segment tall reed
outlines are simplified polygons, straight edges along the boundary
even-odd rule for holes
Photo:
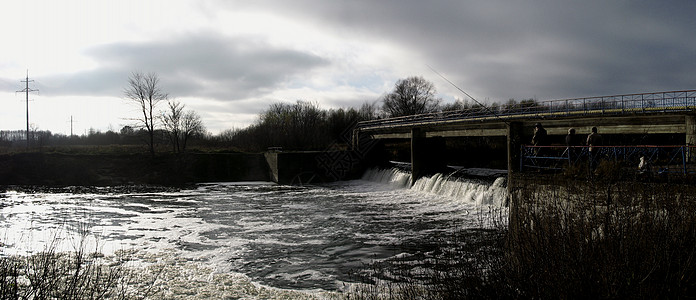
[[[509,222],[491,222],[499,225],[496,229],[479,231],[467,230],[441,240],[440,251],[434,251],[416,261],[375,263],[375,270],[364,283],[347,294],[350,299],[620,299],[690,298],[696,293],[696,186],[688,180],[655,180],[636,177],[615,166],[600,166],[595,172],[579,174],[518,174],[511,178]],[[400,274],[386,278],[374,274]]]
[[[125,251],[121,251],[114,256],[106,257],[98,251],[98,244],[93,251],[87,244],[87,231],[83,228],[77,228],[81,235],[77,240],[74,251],[58,251],[58,245],[62,239],[57,236],[40,252],[29,255],[5,255],[0,251],[0,299],[135,299],[144,298],[149,292],[149,284],[140,282],[138,277],[128,265],[129,258]]]
[[[678,298],[694,294],[696,282],[696,186],[689,184],[626,180],[620,176],[605,175],[584,181],[568,180],[554,176],[542,176],[534,178],[519,178],[525,184],[513,193],[510,227],[505,254],[508,282],[516,284],[521,297],[540,298]]]

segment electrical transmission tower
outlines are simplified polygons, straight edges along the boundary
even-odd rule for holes
[[[36,89],[30,89],[29,87],[29,83],[35,81],[33,80],[29,80],[28,73],[28,69],[26,79],[21,81],[22,82],[26,84],[26,85],[25,89],[16,92],[24,92],[26,95],[26,141],[27,145],[25,146],[29,147],[30,140],[29,131],[30,133],[29,122],[29,93],[39,91]]]

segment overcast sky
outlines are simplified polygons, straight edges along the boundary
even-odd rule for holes
[[[354,107],[379,101],[382,95],[392,90],[396,80],[419,75],[432,82],[445,102],[466,98],[430,69],[429,65],[481,102],[534,98],[541,100],[647,92],[696,89],[696,1],[483,1],[363,0],[341,1],[258,1],[201,0],[197,1],[88,1],[3,1],[0,10],[0,31],[3,41],[0,52],[0,130],[26,128],[25,94],[17,93],[28,70],[34,90],[29,103],[30,122],[36,128],[69,135],[71,115],[75,134],[83,134],[90,129],[118,131],[138,114],[137,108],[124,99],[123,93],[129,74],[135,71],[158,73],[164,92],[199,113],[209,131],[215,134],[223,130],[248,126],[273,102],[313,101],[324,109]]]

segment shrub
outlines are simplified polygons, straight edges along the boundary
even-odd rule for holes
[[[0,257],[0,299],[131,299],[142,298],[147,295],[147,284],[136,283],[136,278],[127,265],[129,259],[123,252],[112,257],[107,257],[98,252],[87,251],[84,235],[74,252],[57,252],[57,237],[47,248],[40,252],[32,255],[22,256],[17,255]],[[138,290],[131,288],[136,286],[140,288]]]

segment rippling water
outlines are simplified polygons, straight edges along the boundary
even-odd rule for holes
[[[109,254],[122,249],[132,250],[144,256],[163,253],[205,266],[216,274],[231,274],[248,278],[250,282],[274,288],[297,290],[335,290],[351,280],[349,273],[366,267],[369,262],[425,250],[421,246],[436,243],[439,237],[452,231],[484,226],[487,214],[504,203],[504,179],[489,182],[451,178],[441,175],[421,179],[412,188],[408,188],[409,175],[396,169],[388,170],[371,170],[360,180],[315,186],[287,186],[264,182],[202,184],[193,189],[170,192],[151,192],[125,193],[107,189],[85,193],[51,192],[32,193],[9,191],[0,195],[0,237],[3,242],[1,254],[26,254],[42,250],[53,240],[65,241],[59,246],[70,251],[78,232],[88,232],[102,252]]]

